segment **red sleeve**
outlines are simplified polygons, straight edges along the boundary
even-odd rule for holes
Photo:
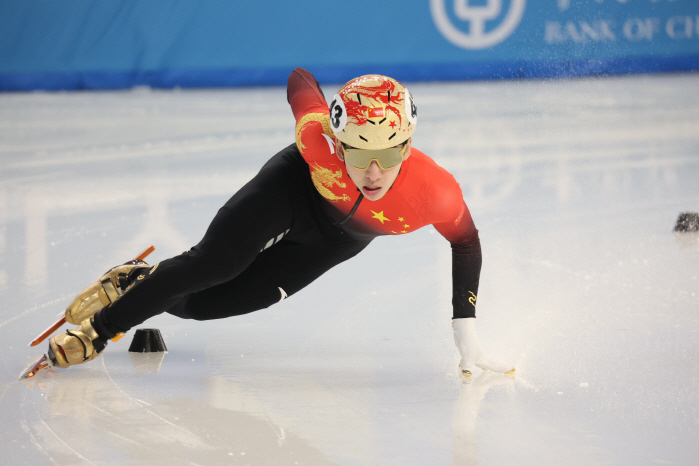
[[[433,225],[444,237],[450,241],[452,250],[452,271],[453,293],[452,299],[453,309],[453,318],[460,318],[475,317],[476,304],[482,260],[481,246],[477,230],[466,205],[462,198],[461,203],[461,214],[453,221]]]
[[[475,226],[469,210],[462,198],[459,204],[458,214],[454,216],[452,221],[434,224],[435,229],[452,244],[466,244],[478,238],[478,231]]]
[[[311,163],[321,161],[335,153],[333,134],[330,126],[328,106],[318,84],[311,73],[301,68],[296,68],[288,78],[287,97],[296,120],[295,138],[297,146],[307,163]]]
[[[433,208],[435,229],[451,243],[452,252],[453,310],[453,318],[462,318],[475,317],[476,304],[482,260],[481,246],[477,230],[469,210],[464,201],[461,189],[452,175],[442,169],[436,177],[440,177],[437,185],[440,189],[437,197],[438,201]]]
[[[297,123],[306,115],[310,113],[328,113],[328,106],[319,85],[311,73],[302,68],[296,68],[291,74],[288,79],[287,94],[287,98]]]
[[[432,177],[438,181],[434,184],[439,190],[435,197],[436,201],[432,208],[433,217],[431,222],[439,233],[453,245],[466,245],[478,239],[478,232],[465,201],[459,184],[450,173],[435,164],[438,169],[434,171]]]

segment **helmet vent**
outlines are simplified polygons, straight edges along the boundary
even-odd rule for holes
[[[376,125],[376,123],[374,121],[367,119],[367,122],[373,124],[371,125]]]
[[[391,93],[390,90],[387,91],[388,97],[387,101],[390,102],[391,97]]]
[[[359,93],[357,93],[358,102],[361,106],[362,103],[361,102],[361,97]]]
[[[378,124],[379,124],[383,123],[386,119],[385,116],[383,119],[378,122]]]
[[[362,136],[360,135],[359,134],[359,138],[365,141],[366,142],[368,142],[368,140]]]
[[[390,140],[394,137],[396,136],[396,132],[395,132],[387,139]]]

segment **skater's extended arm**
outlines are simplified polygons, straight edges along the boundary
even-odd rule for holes
[[[321,89],[319,85],[311,73],[302,68],[296,68],[291,74],[288,79],[287,92],[287,98],[297,123],[306,115],[312,113],[328,113],[328,107]]]
[[[496,372],[515,372],[512,364],[494,361],[488,358],[482,349],[476,329],[475,311],[482,259],[480,242],[477,231],[468,209],[462,199],[461,214],[457,217],[457,221],[434,224],[435,228],[446,238],[451,242],[452,252],[453,298],[453,318],[452,322],[455,342],[461,356],[460,367],[461,373],[465,376],[470,377],[475,367]]]
[[[306,161],[310,164],[324,160],[332,154],[331,160],[337,161],[334,148],[333,135],[330,127],[328,106],[319,85],[311,73],[301,68],[296,68],[288,78],[287,99],[290,105],[296,121],[295,134],[296,145]]]
[[[450,242],[452,251],[452,274],[453,292],[452,299],[454,319],[471,317],[475,317],[476,305],[482,259],[479,235],[469,210],[464,201],[459,187],[453,177],[446,177],[440,193],[435,197],[439,200],[433,208],[441,222],[434,222],[435,229]]]
[[[460,318],[475,317],[477,295],[478,291],[482,258],[480,241],[477,233],[472,239],[464,243],[451,244],[452,252],[452,271],[453,293],[452,297],[453,311],[453,318]]]

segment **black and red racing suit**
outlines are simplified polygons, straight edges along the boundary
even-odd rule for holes
[[[183,254],[163,261],[134,278],[135,282],[117,301],[101,310],[96,317],[98,331],[107,327],[109,333],[124,332],[153,316],[165,312],[184,318],[203,320],[223,318],[263,309],[299,291],[334,266],[358,254],[375,236],[405,234],[431,224],[452,246],[453,318],[474,317],[481,262],[481,252],[478,234],[457,182],[449,173],[420,151],[413,147],[391,189],[377,202],[364,199],[335,153],[333,135],[328,122],[328,107],[317,83],[310,73],[300,68],[291,73],[288,84],[288,99],[296,120],[296,142],[272,157],[254,178],[229,199],[216,215],[201,241]]]

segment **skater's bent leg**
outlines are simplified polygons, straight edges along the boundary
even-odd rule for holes
[[[369,242],[357,241],[323,244],[301,244],[289,241],[282,242],[261,253],[249,267],[233,280],[187,296],[166,312],[184,318],[203,320],[216,319],[243,314],[266,308],[294,294],[309,284],[332,267],[354,256],[367,246]]]
[[[169,309],[189,295],[231,280],[236,277],[250,265],[269,241],[290,230],[295,222],[294,214],[300,191],[305,190],[305,186],[299,186],[297,180],[289,175],[288,165],[299,158],[305,164],[293,144],[278,154],[248,183],[242,188],[220,209],[200,243],[181,255],[162,261],[141,277],[116,302],[100,311],[102,320],[114,331],[124,332],[148,319]]]

